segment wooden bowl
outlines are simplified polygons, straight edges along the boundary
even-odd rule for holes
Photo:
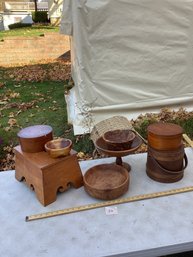
[[[115,199],[119,197],[128,191],[129,185],[129,174],[127,170],[123,167],[119,165],[113,164],[100,164],[102,165],[97,165],[89,169],[85,174],[83,178],[85,191],[92,197],[104,200],[110,200]]]
[[[69,139],[60,138],[58,139],[52,140],[46,143],[45,145],[45,149],[52,158],[56,158],[65,156],[69,155],[72,147],[72,141]]]
[[[124,150],[109,150],[107,142],[105,141],[103,137],[100,137],[96,140],[95,145],[95,146],[99,152],[108,156],[117,157],[121,157],[126,156],[134,152],[141,146],[142,142],[141,138],[140,137],[136,135],[136,136],[133,141],[131,145],[130,149]]]
[[[132,130],[123,130],[117,129],[119,130],[106,131],[108,132],[104,133],[103,138],[107,144],[109,150],[123,150],[130,149],[132,143],[136,135]]]
[[[22,151],[25,152],[33,153],[40,152],[45,150],[44,145],[49,141],[53,139],[52,128],[51,126],[45,125],[33,125],[35,126],[31,126],[21,129],[17,134]]]

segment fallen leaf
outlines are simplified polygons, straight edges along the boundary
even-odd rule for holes
[[[22,111],[20,109],[16,114],[16,116],[20,114]]]
[[[17,120],[16,119],[10,118],[8,121],[8,123],[10,126],[11,127],[15,126],[17,124]]]
[[[85,156],[86,155],[82,152],[78,152],[77,155],[78,160],[79,159],[83,159]]]
[[[14,92],[10,93],[10,98],[19,98],[20,97],[20,93],[19,93]]]
[[[5,127],[4,130],[5,131],[7,132],[11,130],[11,128],[9,127]]]
[[[0,88],[3,88],[5,85],[3,82],[0,82]]]
[[[30,118],[35,116],[36,115],[31,113],[31,114],[27,116],[30,117]]]
[[[14,118],[14,114],[15,113],[11,112],[8,117],[10,118]]]
[[[0,105],[4,105],[8,103],[7,101],[0,101]]]

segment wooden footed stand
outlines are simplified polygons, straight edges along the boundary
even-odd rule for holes
[[[71,149],[70,155],[65,157],[55,159],[50,157],[47,152],[42,151],[37,153],[27,153],[22,151],[20,146],[17,146],[14,148],[15,152],[15,178],[19,181],[25,181],[28,187],[34,190],[37,197],[41,204],[45,206],[55,201],[57,196],[57,192],[63,192],[68,189],[69,185],[71,185],[76,188],[82,187],[83,183],[83,179],[81,171],[78,162],[75,151]]]

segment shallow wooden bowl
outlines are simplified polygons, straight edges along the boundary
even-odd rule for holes
[[[95,198],[101,199],[104,200],[110,200],[115,199],[119,197],[128,191],[129,185],[129,174],[127,170],[123,167],[119,165],[113,164],[100,164],[102,165],[97,165],[89,169],[85,174],[83,178],[85,191],[90,195]]]
[[[105,141],[103,137],[100,137],[96,140],[95,145],[95,146],[99,152],[108,156],[117,157],[121,157],[126,156],[134,152],[141,146],[142,142],[141,138],[136,135],[129,149],[125,150],[109,150],[107,142]]]
[[[132,143],[135,138],[136,134],[131,130],[124,130],[116,129],[118,130],[106,131],[108,132],[104,133],[103,138],[107,145],[109,150],[123,150],[130,149]]]
[[[45,145],[45,149],[52,158],[56,158],[69,155],[70,152],[72,147],[72,141],[69,139],[60,138],[58,139],[52,140],[46,143]]]

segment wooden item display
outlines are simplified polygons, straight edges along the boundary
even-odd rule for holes
[[[56,159],[52,158],[44,151],[36,153],[27,153],[22,151],[20,146],[17,146],[14,148],[15,152],[15,176],[18,181],[25,181],[28,187],[34,189],[36,196],[41,204],[45,206],[55,201],[57,196],[57,192],[63,192],[68,189],[69,185],[73,185],[76,189],[83,185],[83,179],[82,175],[76,155],[76,152],[72,149],[69,156],[58,158]]]
[[[148,126],[147,130],[148,134],[148,145],[154,149],[157,150],[174,150],[182,146],[182,139],[183,129],[178,125],[170,123],[164,123],[158,122],[160,123],[155,123]]]
[[[109,150],[126,150],[130,149],[132,143],[136,135],[135,134],[132,130],[122,130],[118,129],[120,130],[114,130],[108,131],[104,133],[103,138],[107,145]]]
[[[184,174],[184,170],[187,166],[188,162],[184,149],[184,146],[182,142],[182,137],[183,129],[179,126],[175,124],[167,123],[155,123],[150,125],[147,129],[148,133],[148,152],[147,157],[146,172],[149,177],[156,181],[164,183],[169,183],[176,182],[182,179]]]
[[[72,141],[69,139],[61,138],[57,138],[59,139],[52,140],[46,143],[45,145],[45,149],[48,154],[53,158],[56,158],[69,155],[70,152],[72,148]]]
[[[164,183],[171,183],[176,182],[182,179],[184,174],[184,171],[187,166],[188,162],[186,154],[185,154],[183,146],[182,145],[179,149],[171,151],[158,151],[149,147],[148,146],[147,167],[146,172],[149,177],[156,181]]]
[[[92,196],[99,199],[108,200],[112,200],[117,198],[122,195],[128,191],[129,183],[129,174],[127,170],[121,166],[120,165],[112,164],[100,164],[102,165],[97,165],[89,169],[85,174],[83,180],[84,178],[84,186],[87,193]]]
[[[141,146],[142,142],[141,138],[140,138],[136,135],[129,149],[125,150],[109,150],[108,144],[107,143],[104,139],[103,136],[100,137],[96,140],[95,145],[96,148],[99,152],[108,156],[116,157],[116,164],[119,165],[124,166],[129,172],[131,168],[129,164],[127,163],[123,163],[122,161],[122,157],[133,153],[134,152]]]
[[[33,153],[44,151],[44,144],[53,139],[52,128],[51,126],[45,125],[33,125],[35,126],[30,126],[23,129],[19,131],[20,132],[16,135],[18,136],[22,151],[26,152]]]

